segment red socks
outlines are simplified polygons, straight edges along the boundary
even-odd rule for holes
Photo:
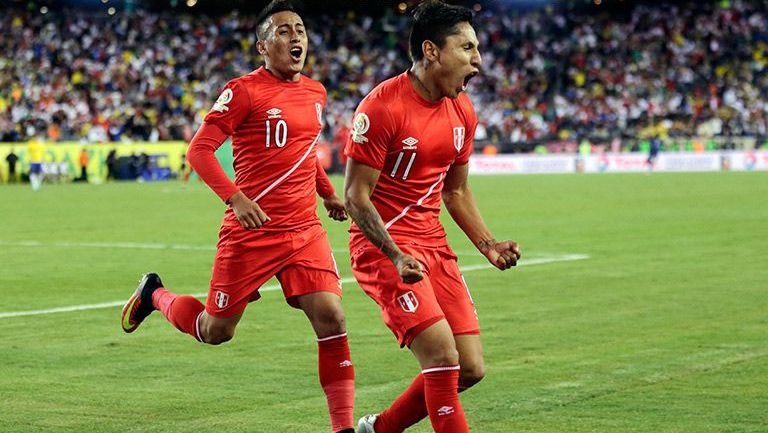
[[[354,395],[354,368],[351,360],[347,334],[344,334],[318,339],[318,366],[320,383],[326,395],[327,399],[333,432],[337,432],[347,429],[352,429],[354,425],[353,417]],[[179,296],[163,288],[157,288],[152,297],[153,304],[177,329],[194,337],[199,341],[203,341],[199,330],[198,321],[205,309],[204,305],[198,300],[191,296]]]
[[[459,366],[446,366],[425,369],[395,401],[391,406],[380,414],[376,422],[375,427],[377,433],[401,433],[428,415],[436,433],[464,433],[469,431],[463,411],[458,398],[458,388]]]
[[[424,392],[427,409],[431,423],[436,433],[469,433],[469,429],[458,395],[459,365],[445,366],[423,369],[422,373],[424,377]]]
[[[377,433],[401,433],[407,428],[415,424],[424,418],[428,416],[424,393],[424,378],[422,374],[419,374],[402,394],[394,401],[392,405],[381,413],[376,421],[375,428]]]
[[[198,325],[199,317],[205,309],[204,305],[194,297],[186,295],[180,296],[173,293],[163,288],[157,288],[152,296],[153,305],[166,317],[168,321],[181,331],[192,336],[202,343],[203,340]]]
[[[354,397],[354,368],[351,360],[347,334],[343,334],[318,339],[318,366],[320,383],[326,395],[333,433],[354,427],[353,415]]]

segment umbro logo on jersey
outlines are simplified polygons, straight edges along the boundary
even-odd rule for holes
[[[269,119],[277,118],[281,117],[282,110],[278,108],[272,108],[266,111],[269,116]]]
[[[403,140],[402,141],[402,142],[405,146],[402,148],[409,150],[416,149],[416,145],[419,141],[419,140],[413,137],[409,137]]]

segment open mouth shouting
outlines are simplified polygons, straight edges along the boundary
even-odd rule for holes
[[[479,71],[476,70],[471,73],[465,76],[463,80],[463,84],[461,90],[462,91],[466,91],[467,88],[470,80],[479,74]]]
[[[302,61],[303,48],[300,46],[293,46],[289,51],[291,57],[294,62],[298,63]]]

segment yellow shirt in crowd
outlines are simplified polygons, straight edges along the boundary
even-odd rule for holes
[[[45,146],[40,140],[36,140],[29,141],[27,150],[28,150],[29,159],[30,163],[42,163],[44,158]]]

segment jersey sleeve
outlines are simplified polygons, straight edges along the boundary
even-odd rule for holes
[[[466,111],[467,119],[466,128],[463,145],[453,165],[464,165],[468,163],[470,157],[473,152],[474,142],[474,138],[478,123],[478,119],[476,113],[470,101],[466,105]]]
[[[228,136],[231,136],[236,128],[244,121],[250,112],[251,108],[251,104],[250,97],[247,90],[243,84],[237,80],[233,80],[227,84],[210,111],[204,119],[207,123],[215,125]]]
[[[317,194],[324,199],[329,197],[335,193],[335,190],[319,158],[317,158],[316,169],[316,186]],[[327,102],[327,92],[325,88],[322,84],[318,83],[319,88],[323,95],[323,103],[318,114],[318,119],[324,126],[324,109]]]
[[[388,148],[395,134],[396,130],[394,119],[389,110],[379,99],[372,99],[366,98],[359,106],[355,114],[350,134],[347,138],[344,152],[347,157],[381,171],[384,164]]]
[[[325,199],[336,193],[335,192],[334,188],[323,167],[319,159],[317,159],[316,170],[316,187],[318,195]]]
[[[215,152],[227,138],[227,135],[215,125],[206,121],[197,132],[191,141],[186,156],[190,165],[205,183],[220,197],[222,201],[227,202],[238,190],[234,183],[227,177],[219,162],[215,156]]]

